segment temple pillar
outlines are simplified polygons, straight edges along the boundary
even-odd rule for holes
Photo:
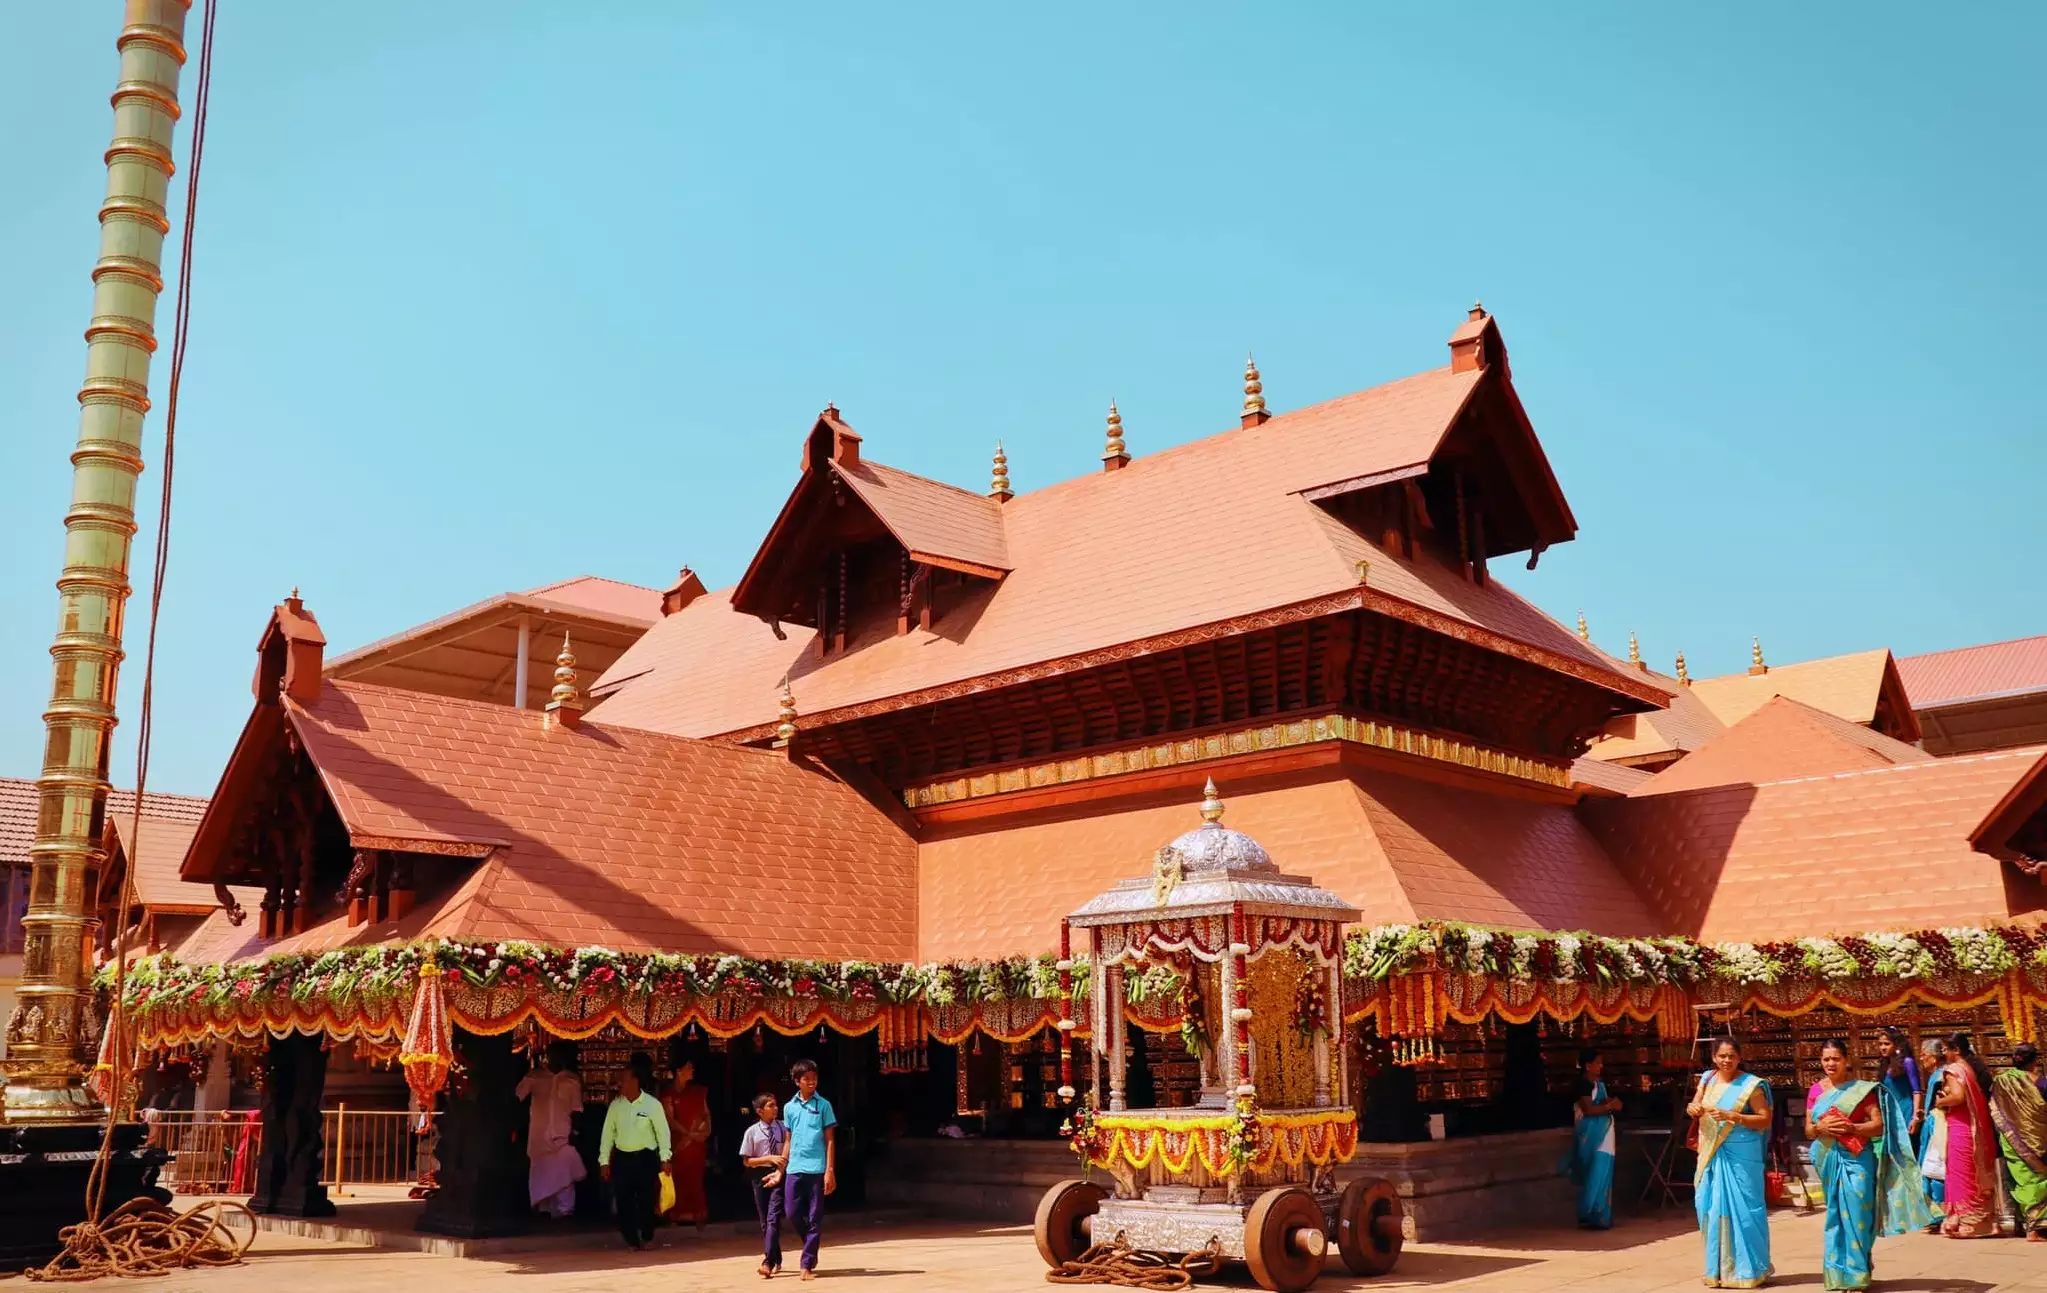
[[[525,1138],[526,1120],[516,1087],[526,1067],[514,1051],[510,1034],[486,1037],[455,1030],[454,1045],[468,1071],[463,1090],[448,1092],[440,1119],[438,1192],[426,1202],[415,1228],[423,1232],[465,1238],[491,1237],[525,1233],[531,1218]]]
[[[320,1182],[324,1153],[322,1101],[327,1060],[322,1037],[293,1033],[269,1039],[262,1107],[263,1138],[255,1192],[248,1203],[253,1212],[294,1217],[334,1216],[335,1209]]]

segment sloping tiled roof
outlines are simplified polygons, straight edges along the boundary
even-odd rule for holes
[[[326,670],[344,672],[368,658],[393,653],[394,649],[410,650],[436,640],[471,633],[479,626],[500,621],[525,610],[570,621],[584,615],[636,632],[660,618],[660,591],[587,576],[523,592],[498,594],[326,659]]]
[[[2047,691],[2047,635],[1898,658],[1896,663],[1913,707],[1921,710],[2008,695]]]
[[[2009,918],[2005,864],[1972,848],[1968,836],[2044,753],[2039,749],[1903,763],[1830,775],[1584,802],[1578,810],[1654,909],[1672,921],[1676,932],[1708,940],[1774,940],[1821,934],[1980,923]]]
[[[217,905],[210,886],[184,882],[178,874],[199,821],[168,819],[146,813],[138,826],[134,815],[125,813],[111,818],[114,836],[133,867],[136,900],[146,907],[189,907],[208,911]]]
[[[541,715],[490,704],[329,679],[312,706],[288,702],[288,714],[351,836],[496,847],[486,861],[428,859],[419,868],[462,880],[434,894],[423,875],[421,906],[397,932],[475,939],[526,939],[624,949],[904,961],[915,954],[914,844],[890,819],[838,781],[770,752],[587,723],[576,729],[546,730]],[[338,918],[293,939],[260,945],[263,952],[381,940],[392,927],[349,929]],[[232,931],[221,920],[193,945],[215,959],[255,953],[253,924]]]
[[[30,850],[34,840],[39,803],[36,785],[32,780],[13,778],[0,778],[0,866],[28,866],[31,862]]]
[[[1661,684],[1668,684],[1669,708],[1613,717],[1586,755],[1592,760],[1610,762],[1653,760],[1664,755],[1680,755],[1702,748],[1726,730],[1726,726],[1689,687],[1655,673],[1646,675]]]
[[[1633,796],[1657,795],[1714,786],[1788,780],[1927,760],[1933,757],[1922,750],[1781,695],[1772,699],[1695,752],[1630,790]]]
[[[1574,789],[1600,794],[1623,795],[1651,779],[1653,774],[1644,770],[1616,763],[1609,762],[1587,755],[1573,761],[1570,771],[1571,783]]]
[[[0,865],[30,865],[30,851],[34,838],[39,801],[36,783],[31,779],[0,777]],[[204,798],[150,791],[148,817],[176,823],[197,823],[209,802]],[[110,817],[133,813],[135,801],[134,791],[116,788],[110,792],[107,811]]]
[[[1787,696],[1860,725],[1874,721],[1886,670],[1892,662],[1888,650],[1878,649],[1784,665],[1773,665],[1763,674],[1735,674],[1696,680],[1691,690],[1722,724],[1733,726],[1775,696]]]
[[[1001,504],[994,499],[875,462],[861,461],[850,466],[835,465],[835,470],[876,514],[914,559],[966,564],[989,570],[1009,570]]]
[[[602,577],[584,575],[527,590],[524,596],[565,604],[579,608],[650,623],[660,616],[661,591]]]
[[[1437,918],[1626,934],[1656,933],[1660,925],[1568,806],[1523,801],[1425,781],[1374,768],[1327,779],[1273,788],[1223,787],[1229,826],[1257,838],[1284,872],[1307,875],[1359,907],[1367,925]],[[930,837],[919,847],[920,954],[931,959],[1044,952],[1056,946],[1059,919],[1119,880],[1148,872],[1154,851],[1198,823],[1199,792],[1189,788],[1182,802],[1145,804],[1091,815],[1004,821],[998,828]]]
[[[1432,562],[1394,559],[1299,494],[1326,481],[1424,462],[1468,398],[1478,375],[1440,369],[1133,460],[1121,471],[1095,473],[1016,497],[999,508],[1010,572],[998,585],[969,589],[942,610],[931,631],[895,635],[893,622],[873,628],[827,660],[811,649],[814,632],[787,625],[782,641],[758,622],[737,623],[729,595],[708,595],[656,624],[592,689],[608,698],[599,712],[606,721],[701,737],[736,732],[774,721],[777,680],[789,673],[800,712],[807,715],[962,682],[1337,594],[1358,594],[1368,605],[1460,627],[1528,648],[1623,694],[1645,698],[1659,695],[1493,578],[1479,586]],[[1356,562],[1369,559],[1368,589],[1359,590]]]

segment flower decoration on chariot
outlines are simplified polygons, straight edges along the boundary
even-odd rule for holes
[[[1156,906],[1163,907],[1169,902],[1173,893],[1186,874],[1185,859],[1175,847],[1169,844],[1161,847],[1154,853],[1152,879],[1152,898]]]

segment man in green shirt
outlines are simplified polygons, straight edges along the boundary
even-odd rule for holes
[[[643,1052],[633,1053],[619,1094],[607,1107],[598,1154],[602,1177],[612,1185],[619,1227],[628,1249],[639,1251],[652,1242],[658,1205],[660,1169],[672,1156],[666,1112],[652,1092],[653,1069],[651,1056]]]

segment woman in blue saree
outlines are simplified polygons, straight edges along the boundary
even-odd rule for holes
[[[1918,1166],[1922,1147],[1917,1137],[1925,1120],[1926,1094],[1919,1068],[1911,1056],[1909,1042],[1900,1029],[1886,1026],[1878,1048],[1883,1067],[1877,1090],[1884,1128],[1875,1146],[1878,1187],[1878,1233],[1889,1236],[1935,1227],[1941,1217],[1929,1201],[1929,1187]]]
[[[1822,1044],[1820,1058],[1824,1076],[1808,1093],[1806,1129],[1826,1203],[1823,1257],[1824,1287],[1830,1290],[1858,1290],[1870,1288],[1878,1208],[1877,1152],[1873,1141],[1886,1129],[1877,1083],[1849,1078],[1846,1043],[1831,1039]]]
[[[1764,1178],[1764,1156],[1771,1123],[1769,1086],[1761,1078],[1743,1071],[1740,1045],[1730,1036],[1715,1043],[1712,1068],[1702,1076],[1688,1111],[1699,1125],[1695,1196],[1697,1214],[1704,1242],[1704,1284],[1713,1288],[1759,1288],[1773,1275]]]
[[[1581,1075],[1575,1092],[1573,1145],[1563,1169],[1577,1187],[1577,1213],[1580,1227],[1607,1230],[1612,1226],[1612,1189],[1615,1159],[1615,1116],[1623,1106],[1619,1098],[1609,1098],[1602,1076],[1603,1058],[1595,1048],[1580,1051]]]

